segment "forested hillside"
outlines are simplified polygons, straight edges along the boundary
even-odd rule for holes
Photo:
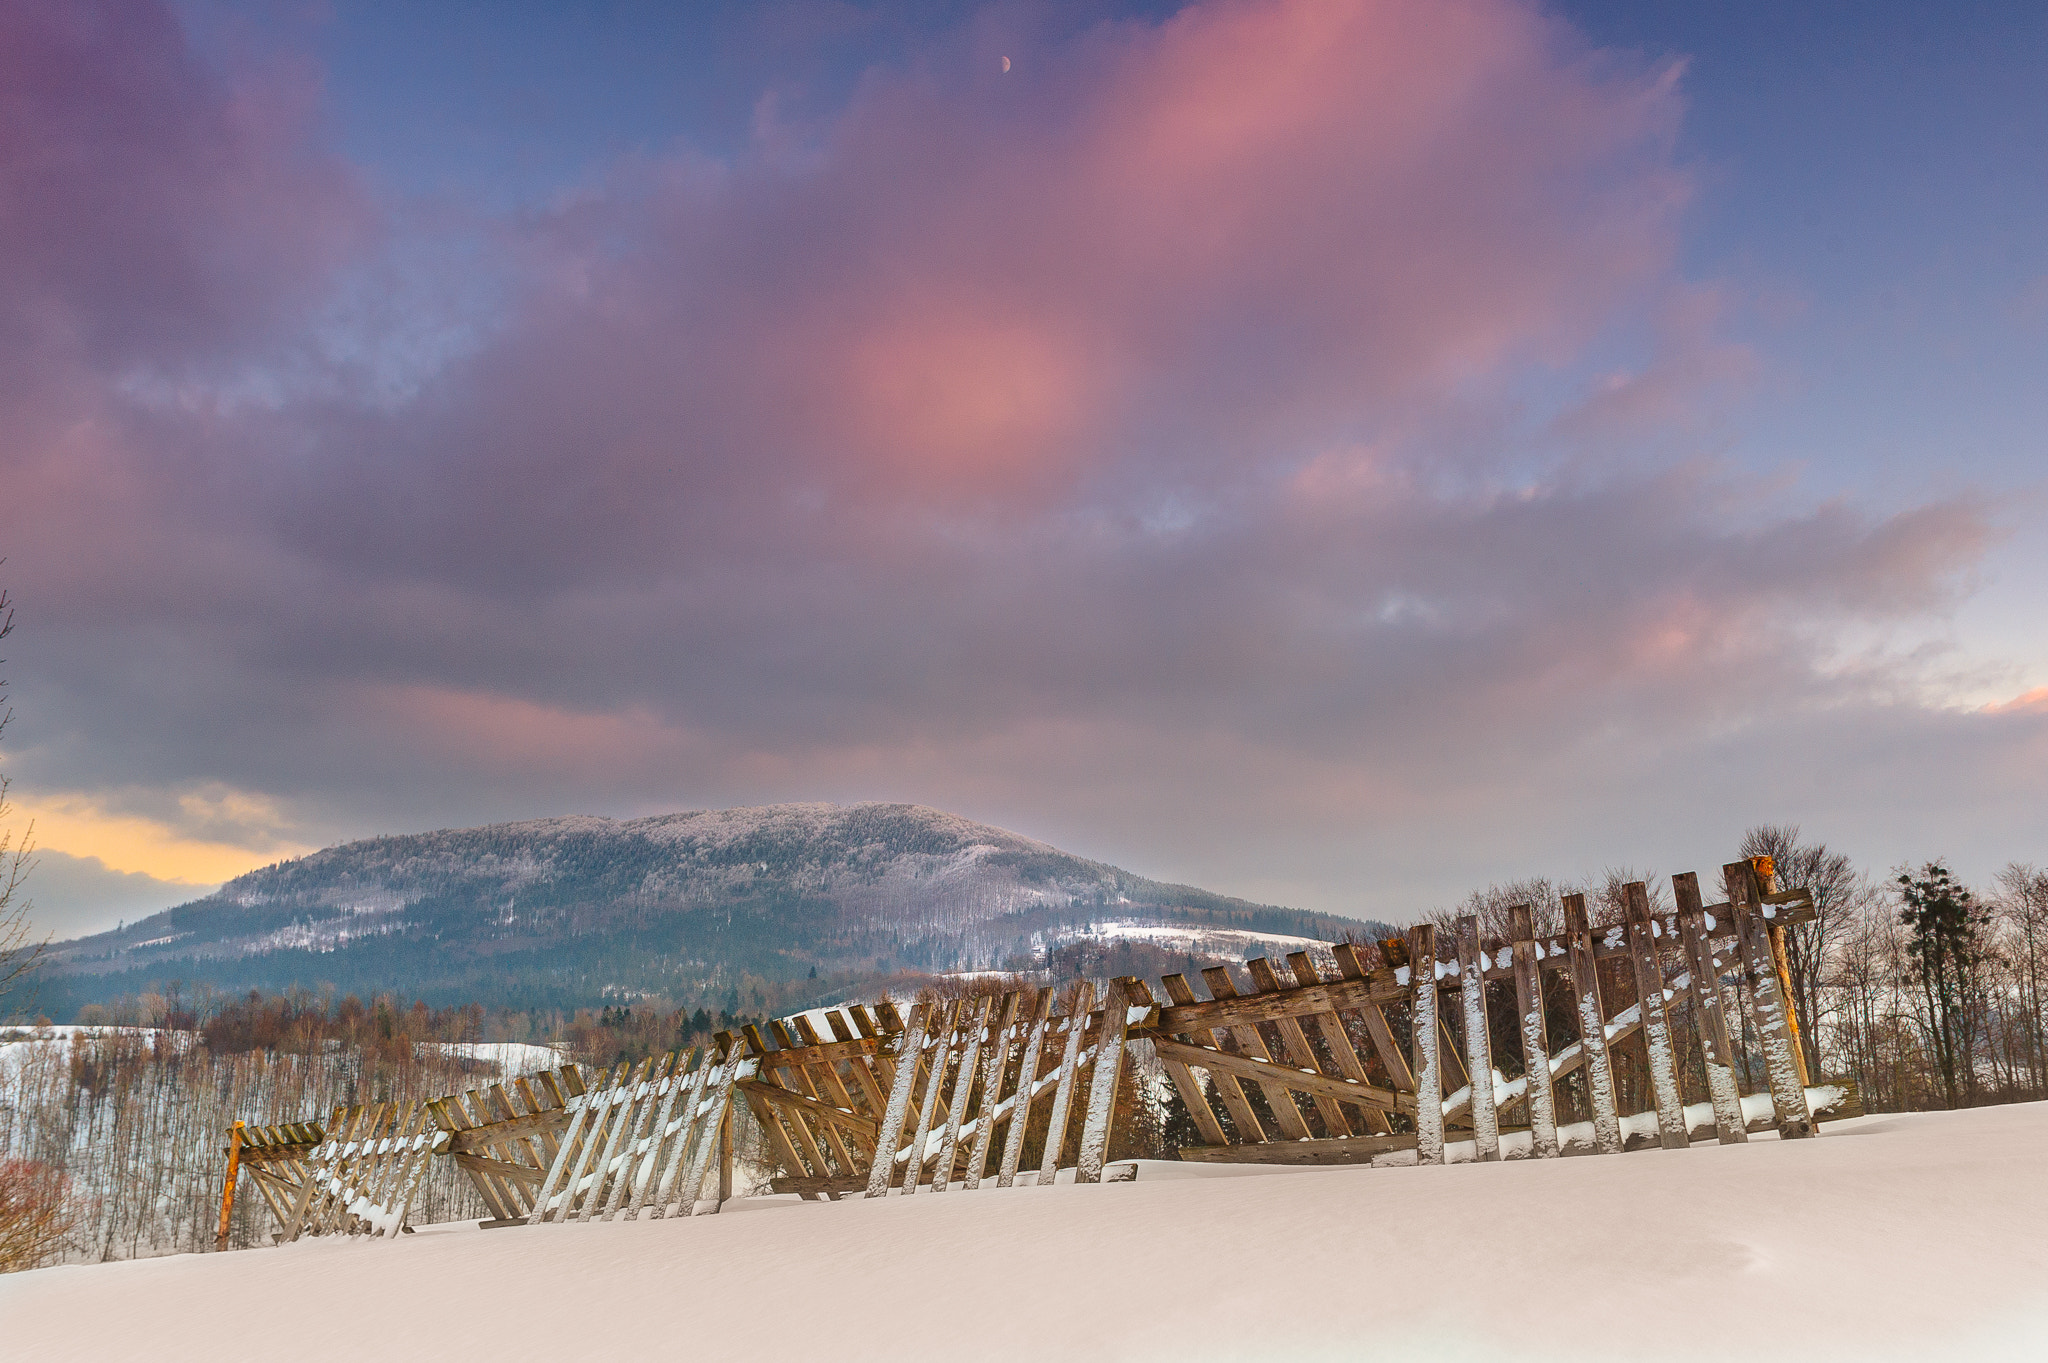
[[[917,806],[808,804],[677,814],[630,821],[577,817],[373,839],[344,845],[238,877],[216,893],[112,932],[60,945],[39,988],[37,1007],[61,1020],[83,1004],[137,994],[170,981],[228,990],[332,987],[343,993],[400,993],[434,1003],[556,1008],[657,998],[677,1007],[787,1008],[905,974],[1106,961],[1240,958],[1266,936],[1330,939],[1373,926],[1152,881],[997,828]]]

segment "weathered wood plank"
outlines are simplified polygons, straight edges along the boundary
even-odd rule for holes
[[[1495,1072],[1492,1056],[1485,984],[1487,960],[1479,935],[1477,916],[1467,915],[1457,919],[1456,956],[1471,1095],[1470,1108],[1476,1158],[1483,1162],[1498,1162],[1501,1157],[1498,1123],[1494,1094]]]
[[[1394,982],[1390,971],[1382,971],[1383,978],[1344,980],[1301,987],[1271,995],[1229,996],[1161,1009],[1156,1029],[1167,1034],[1187,1034],[1222,1027],[1239,1027],[1327,1011],[1358,1009],[1403,1000],[1408,991]]]
[[[1724,866],[1724,878],[1734,911],[1737,942],[1753,1009],[1752,1020],[1762,1046],[1780,1139],[1804,1138],[1813,1135],[1814,1126],[1799,1076],[1784,1000],[1770,946],[1767,924],[1757,902],[1760,897],[1753,866],[1745,861]]]
[[[908,1030],[902,1033],[902,1048],[894,1068],[893,1080],[873,1151],[865,1196],[871,1198],[886,1196],[894,1175],[895,1156],[908,1115],[918,1066],[917,1057],[924,1041],[926,1018],[933,1005],[917,1002],[910,1010]]]
[[[1592,1109],[1596,1149],[1601,1153],[1620,1153],[1623,1149],[1606,1028],[1605,1008],[1601,997],[1596,954],[1583,894],[1571,894],[1563,897],[1566,922],[1567,956],[1580,1032],[1579,1051],[1586,1069],[1586,1087]]]
[[[1237,1076],[1225,1071],[1210,1070],[1218,1095],[1238,1132],[1241,1142],[1256,1143],[1268,1138],[1247,1099]],[[1161,980],[1174,1004],[1184,1006],[1193,1003],[1195,995],[1182,974],[1168,974]],[[1212,1048],[1221,1050],[1221,1032],[1207,1027],[1175,1035],[1182,1041],[1196,1043],[1206,1040]],[[1171,1015],[1175,1010],[1170,1009],[1162,1011],[1162,1018]],[[1171,1031],[1170,1027],[1162,1022],[1161,1031]]]
[[[1129,978],[1112,979],[1105,997],[1103,1015],[1090,1081],[1089,1100],[1076,1161],[1076,1184],[1100,1183],[1112,1130],[1115,1098],[1122,1071],[1129,1009],[1133,992]]]
[[[1291,1095],[1285,1089],[1261,1082],[1260,1087],[1281,1137],[1292,1140],[1309,1139],[1311,1134]],[[1248,1022],[1228,1027],[1229,1036],[1241,1056],[1270,1064],[1271,1056],[1256,1026]],[[1206,967],[1201,972],[1213,1000],[1225,1001],[1237,998],[1237,989],[1225,966]],[[1279,999],[1289,995],[1263,995],[1253,999]],[[1291,996],[1302,991],[1288,991]]]
[[[1556,1127],[1554,1093],[1540,965],[1538,959],[1531,906],[1524,904],[1510,907],[1511,953],[1526,1079],[1525,1090],[1533,1153],[1540,1158],[1557,1158],[1561,1153]]]
[[[1182,1063],[1259,1082],[1264,1087],[1297,1090],[1309,1095],[1321,1094],[1343,1102],[1372,1106],[1382,1111],[1415,1112],[1417,1097],[1314,1071],[1302,1071],[1236,1054],[1210,1049],[1158,1036],[1151,1041],[1162,1060],[1170,1057]]]
[[[998,1188],[1013,1187],[1018,1169],[1031,1110],[1036,1097],[1036,1085],[1043,1060],[1044,1045],[1055,997],[1054,987],[1047,985],[1039,992],[1034,1011],[1034,1019],[1018,1061],[1019,1069],[1012,1110],[998,1177]]]
[[[1291,1017],[1277,1020],[1274,1026],[1279,1035],[1285,1060],[1292,1068],[1322,1072],[1322,1067],[1299,1021]],[[1336,1138],[1353,1134],[1339,1102],[1325,1094],[1311,1095],[1327,1137]],[[1284,982],[1271,960],[1256,957],[1245,964],[1259,993],[1277,993],[1294,986],[1295,982],[1291,977]],[[1332,1013],[1311,1014],[1315,1018],[1334,1017]],[[1320,982],[1314,975],[1305,982],[1311,984]]]
[[[941,1192],[949,1190],[956,1155],[960,1128],[971,1098],[994,996],[983,995],[979,1002],[971,1007],[972,1021],[965,1026],[953,1094],[937,1151],[934,1157],[933,1192]]]
[[[1055,1181],[1060,1157],[1063,1152],[1088,1014],[1093,998],[1093,982],[1083,980],[1078,985],[1072,1014],[1067,1020],[1066,1038],[1038,1182],[1039,1187],[1051,1187]]]
[[[1415,1084],[1407,1057],[1398,1044],[1379,1004],[1368,1004],[1355,1009],[1362,1021],[1391,1087],[1397,1091],[1414,1092]],[[1352,943],[1340,943],[1332,950],[1341,976],[1348,981],[1368,980],[1369,974]],[[1406,1001],[1406,994],[1401,994],[1400,999],[1388,1001]]]
[[[1418,1164],[1439,1165],[1445,1161],[1441,1079],[1439,1067],[1439,1030],[1434,929],[1426,923],[1410,927],[1407,939],[1408,968],[1412,993],[1411,1014],[1414,1043],[1415,1115]]]
[[[1689,1145],[1667,1005],[1666,989],[1658,943],[1663,930],[1654,923],[1644,882],[1632,882],[1623,886],[1627,939],[1642,1020],[1641,1026],[1661,1146],[1665,1149],[1685,1149]]]
[[[928,1048],[930,1055],[925,1091],[918,1122],[911,1142],[902,1187],[903,1195],[913,1195],[920,1180],[927,1153],[927,1141],[938,1114],[939,1097],[950,1061],[959,1019],[960,1003],[956,1000],[943,1004],[939,1025],[933,1028],[934,1043]],[[912,1055],[905,1058],[907,1063],[917,1066],[923,1062],[923,1057]]]
[[[1001,1097],[1000,1090],[1012,1048],[1022,994],[1018,990],[1005,993],[1001,1015],[994,1038],[986,1048],[981,1080],[982,1102],[982,1120],[977,1128],[964,1179],[963,1190],[977,1190],[986,1169],[996,1123],[995,1114]]]
[[[1688,872],[1673,876],[1674,899],[1678,907],[1679,940],[1688,975],[1688,995],[1702,1052],[1703,1065],[1718,1139],[1721,1144],[1746,1142],[1746,1125],[1742,1113],[1739,1088],[1733,1069],[1733,1049],[1726,1025],[1716,960],[1708,945],[1704,911],[1695,873]]]

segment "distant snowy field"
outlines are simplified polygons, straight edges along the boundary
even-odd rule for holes
[[[366,1357],[534,1359],[716,1357],[906,1360],[1583,1359],[2037,1359],[2048,1355],[2048,1103],[1947,1114],[1883,1115],[1828,1125],[1818,1140],[1494,1165],[1297,1170],[1145,1163],[1136,1183],[806,1204],[782,1197],[739,1201],[718,1217],[490,1231],[437,1226],[394,1242],[333,1239],[274,1249],[51,1269],[0,1278],[0,1355],[36,1360],[194,1360],[276,1353],[301,1363]]]

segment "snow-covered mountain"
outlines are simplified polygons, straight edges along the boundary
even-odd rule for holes
[[[62,944],[55,953],[53,987],[70,1006],[175,978],[236,988],[315,985],[511,1003],[584,1003],[649,996],[704,1001],[779,981],[820,979],[819,993],[898,973],[1031,968],[1064,951],[1100,954],[1113,947],[1205,959],[1238,958],[1372,928],[1353,920],[1264,905],[1147,879],[1010,832],[917,805],[793,804],[622,820],[573,817],[362,840],[244,875],[213,894],[113,932]]]

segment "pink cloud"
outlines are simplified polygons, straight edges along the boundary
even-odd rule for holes
[[[849,105],[815,129],[775,127],[726,165],[688,154],[623,163],[550,211],[492,224],[487,262],[508,299],[468,349],[420,365],[403,397],[373,399],[322,338],[337,287],[425,244],[378,220],[304,97],[198,63],[162,9],[0,10],[0,248],[22,268],[0,278],[0,436],[8,574],[39,615],[23,689],[23,770],[66,789],[210,779],[276,796],[324,831],[524,813],[878,794],[1127,830],[1179,847],[1464,812],[1505,839],[1539,802],[1634,818],[1647,759],[1711,763],[1727,737],[1804,720],[1780,745],[1875,743],[1901,662],[1850,675],[1829,662],[1843,631],[1942,610],[1989,536],[1985,509],[1963,500],[1876,517],[1689,457],[1753,358],[1721,338],[1724,292],[1677,276],[1673,244],[1692,189],[1670,146],[1684,106],[1678,70],[1587,50],[1562,23],[1509,0],[1416,4],[1218,0],[1169,18],[1014,44],[1011,75],[976,57],[1007,12],[867,79]],[[1583,383],[1595,341],[1627,353],[1615,385]],[[1565,782],[1636,793],[1624,810],[1556,795]],[[409,325],[446,302],[399,291],[385,306]],[[1542,384],[1563,392],[1564,421],[1524,408]],[[1757,762],[1721,762],[1735,799]]]

